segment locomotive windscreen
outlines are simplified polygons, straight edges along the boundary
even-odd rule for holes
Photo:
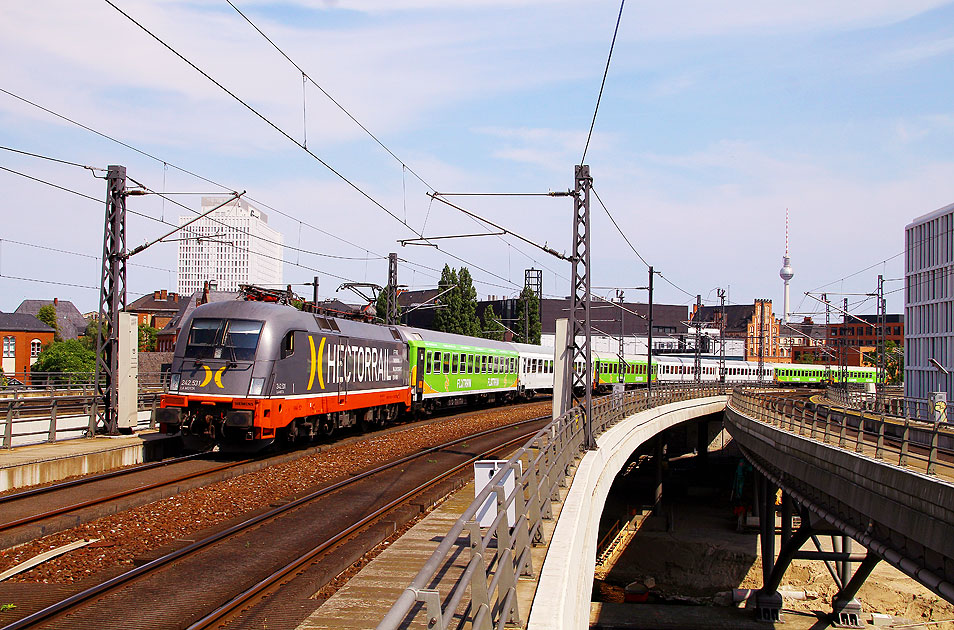
[[[262,321],[233,319],[195,319],[192,323],[185,352],[185,358],[202,359],[229,359],[235,361],[253,361],[263,324]]]

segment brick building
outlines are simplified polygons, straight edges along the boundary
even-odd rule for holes
[[[865,356],[872,358],[880,342],[877,315],[862,315],[847,318],[844,322],[831,324],[828,329],[827,342],[834,355],[833,363],[840,364],[843,356],[845,364],[851,366],[864,365]],[[886,314],[885,321],[885,340],[894,342],[899,349],[904,347],[904,317],[900,314]]]
[[[30,368],[44,347],[53,341],[55,330],[32,315],[13,313],[0,313],[0,340],[2,340],[2,362],[0,366],[4,375],[16,378],[22,382],[29,383],[29,376]]]
[[[163,289],[154,291],[153,293],[142,296],[127,306],[125,311],[137,314],[138,324],[142,326],[149,326],[159,329],[164,328],[178,313],[180,305],[180,294]]]
[[[756,299],[752,305],[725,305],[725,338],[730,339],[741,339],[745,342],[745,361],[759,361],[760,346],[765,347],[761,357],[765,362],[778,363],[790,363],[792,359],[790,345],[782,343],[780,332],[780,320],[774,317],[772,310],[772,300]],[[708,328],[719,328],[722,315],[721,308],[716,306],[704,306],[693,310],[692,324]]]

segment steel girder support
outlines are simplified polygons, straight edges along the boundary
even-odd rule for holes
[[[399,324],[398,292],[398,262],[396,253],[389,253],[389,268],[386,301],[386,324],[390,325]]]
[[[855,596],[882,557],[876,550],[870,550],[862,557],[851,552],[851,536],[830,520],[823,507],[810,505],[798,492],[783,489],[782,547],[776,560],[774,556],[775,493],[777,481],[758,462],[747,456],[757,471],[758,499],[761,503],[760,531],[763,568],[763,586],[756,595],[756,615],[760,621],[780,622],[782,599],[777,590],[786,570],[794,559],[824,560],[840,590],[832,599],[831,621],[834,626],[851,628],[864,627],[860,619],[861,606]],[[823,529],[843,534],[840,541],[834,534],[832,538],[834,552],[822,552],[816,535],[820,531],[815,523],[826,522],[832,527]],[[797,499],[801,526],[786,539],[791,529],[791,511],[785,507],[786,500]],[[799,550],[811,538],[819,552],[804,552]],[[851,564],[860,560],[860,566],[851,574]]]
[[[99,316],[96,355],[95,385],[96,389],[96,413],[91,415],[88,433],[91,437],[100,425],[107,433],[114,434],[118,432],[118,326],[119,313],[126,307],[126,172],[125,166],[109,165],[107,173],[107,197],[99,306]]]
[[[592,179],[588,165],[576,165],[575,170],[573,246],[572,259],[572,287],[568,323],[568,349],[565,378],[564,382],[570,384],[565,395],[571,404],[563,407],[581,406],[584,411],[584,448],[595,448],[596,443],[592,428],[592,366],[590,312],[591,279],[590,272],[590,193],[592,186]],[[575,367],[581,363],[583,368],[578,371]],[[582,337],[582,344],[577,340]]]

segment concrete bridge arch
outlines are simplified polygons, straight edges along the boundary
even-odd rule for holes
[[[529,629],[588,628],[599,523],[610,488],[632,453],[657,435],[670,428],[705,416],[724,412],[727,400],[725,395],[674,402],[637,413],[621,421],[598,437],[597,449],[586,452],[579,463],[552,536],[546,558],[542,567],[528,622]]]

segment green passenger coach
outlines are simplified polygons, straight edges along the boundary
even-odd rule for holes
[[[518,385],[519,354],[510,344],[427,330],[395,327],[405,335],[409,348],[409,361],[414,403],[426,410],[446,406],[452,406],[474,401],[491,403],[507,401],[515,397]]]

